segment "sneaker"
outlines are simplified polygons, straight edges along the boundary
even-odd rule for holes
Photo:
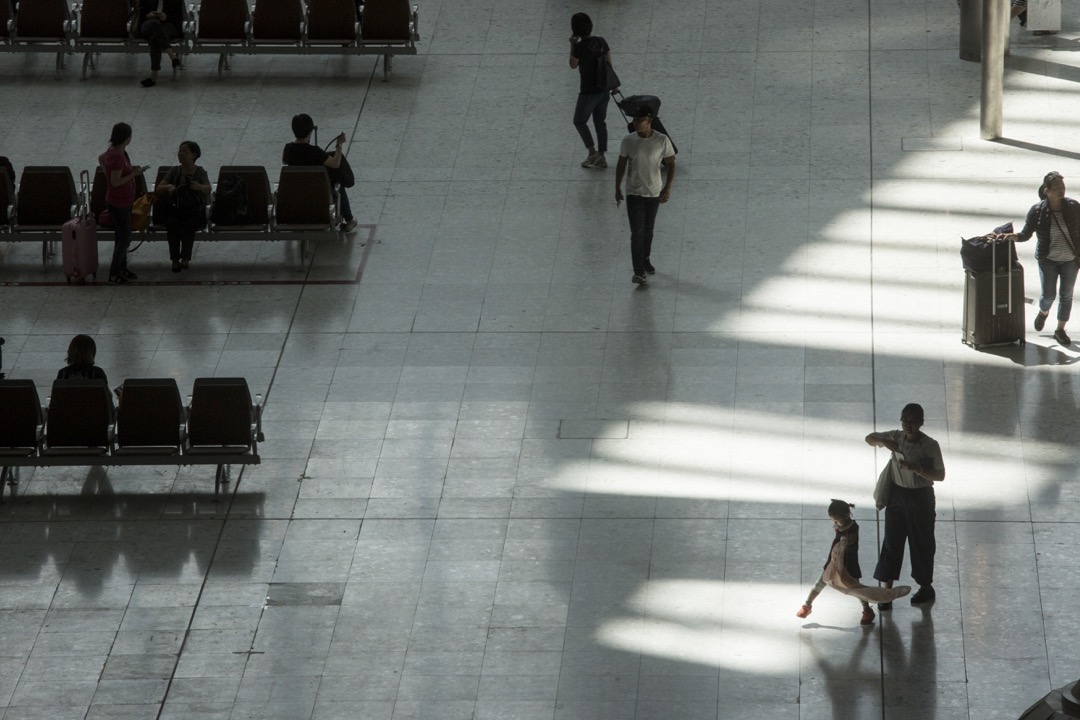
[[[885,612],[893,610],[893,604],[891,601],[886,603],[878,603],[878,611]]]
[[[804,603],[801,607],[796,613],[797,618],[805,618],[809,616],[812,611],[812,607],[808,604]]]
[[[354,218],[349,219],[349,220],[342,222],[340,227],[343,232],[350,232],[354,230],[357,226],[359,222]]]
[[[646,259],[645,264],[645,272],[649,274],[655,274],[656,270],[652,265],[649,259]]]
[[[181,265],[179,260],[173,260],[172,263],[171,270],[173,273],[177,273],[181,272]]]
[[[635,274],[632,278],[633,283],[642,285],[647,284],[647,280],[644,274]]]
[[[604,169],[608,167],[604,154],[598,153],[593,161],[589,166],[590,167],[596,169]]]
[[[597,158],[601,154],[597,153],[591,153],[581,164],[581,168],[589,168],[593,167],[593,164]]]
[[[1064,329],[1059,329],[1055,331],[1053,336],[1055,340],[1063,346],[1071,346],[1071,338],[1067,334]]]
[[[138,276],[133,272],[127,269],[123,269],[122,275],[129,281],[138,279]]]
[[[108,279],[108,283],[111,284],[121,285],[130,283],[129,279],[122,275],[111,275]]]
[[[928,585],[920,588],[911,598],[911,604],[916,605],[933,601],[937,595],[932,587]]]
[[[863,610],[860,621],[860,625],[866,626],[873,624],[876,616],[872,609],[869,607],[865,607]]]
[[[1049,313],[1038,312],[1034,321],[1034,328],[1037,332],[1042,331],[1045,325]]]

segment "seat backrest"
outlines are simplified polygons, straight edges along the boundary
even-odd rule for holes
[[[13,16],[12,6],[10,0],[0,0],[0,38],[10,38],[10,32],[7,25]]]
[[[65,23],[71,18],[67,0],[21,0],[16,18],[16,35],[21,39],[33,39],[66,40],[66,35]]]
[[[272,197],[269,178],[265,166],[222,166],[219,170],[217,178],[217,185],[221,184],[223,178],[230,175],[237,175],[243,179],[246,191],[246,202],[247,216],[251,222],[246,224],[265,226],[269,224],[270,218],[269,213]]]
[[[109,388],[105,380],[55,380],[52,387],[46,426],[46,443],[50,447],[106,448],[109,444],[108,428],[114,415],[114,408]]]
[[[235,41],[239,42],[247,39],[246,24],[251,18],[248,0],[214,0],[210,2],[205,1],[200,3],[198,12],[197,35],[199,40]]]
[[[5,408],[0,414],[0,448],[29,448],[37,446],[38,430],[42,423],[40,401],[35,383],[27,379],[0,380],[0,407]]]
[[[25,226],[53,227],[57,229],[74,216],[79,200],[71,170],[66,166],[26,166],[22,172],[17,192],[18,214],[18,224]]]
[[[129,25],[131,13],[129,0],[83,0],[80,18],[79,39],[86,41],[98,40],[115,41],[123,41],[130,38],[130,30]]]
[[[122,399],[117,414],[117,443],[119,447],[179,447],[181,442],[181,426],[183,422],[183,407],[176,381],[172,378],[156,379],[126,379],[123,385]]]
[[[165,223],[165,218],[169,208],[168,197],[164,193],[152,207],[151,221],[151,225],[157,227],[164,227]],[[158,166],[155,176],[154,186],[156,193],[157,188],[161,183],[166,173],[170,170],[172,166],[166,165]]]
[[[406,41],[410,39],[410,10],[408,0],[366,0],[361,19],[361,41]]]
[[[260,41],[281,42],[299,42],[302,38],[303,11],[300,0],[259,0],[255,5],[252,23],[252,34],[256,42]]]
[[[4,172],[0,172],[0,227],[6,227],[10,225],[10,209],[14,196],[14,189],[8,175]]]
[[[332,202],[331,189],[328,172],[324,166],[286,166],[281,168],[275,210],[277,225],[330,225],[332,221],[330,207]]]
[[[308,14],[307,31],[308,41],[332,41],[353,42],[356,38],[356,7],[355,0],[307,0]]]
[[[194,381],[188,423],[188,437],[190,445],[194,447],[219,446],[249,446],[252,440],[253,411],[251,397],[246,378],[199,378]]]

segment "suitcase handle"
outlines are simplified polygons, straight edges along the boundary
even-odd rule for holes
[[[77,211],[78,217],[85,218],[90,215],[89,201],[90,203],[90,180],[89,171],[84,169],[80,173],[80,183],[81,187],[80,202],[80,206]]]
[[[1000,243],[996,242],[991,242],[992,266],[993,279],[991,283],[991,293],[992,315],[996,315],[997,306],[996,299],[996,280],[997,276],[996,253],[996,246]],[[1007,309],[1009,314],[1013,313],[1012,300],[1012,278],[1013,272],[1012,259],[1012,247],[1013,241],[1009,239],[1010,251],[1008,257],[1007,279],[1008,305]]]

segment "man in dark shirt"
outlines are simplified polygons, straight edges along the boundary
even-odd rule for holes
[[[310,142],[315,126],[311,117],[305,113],[292,117],[292,128],[295,140],[284,146],[282,161],[285,166],[326,166],[332,183],[339,182],[336,171],[343,161],[342,148],[347,138],[344,132],[337,136],[335,151],[330,154]],[[347,195],[344,187],[339,185],[338,191],[340,208],[343,220],[341,227],[343,231],[349,232],[355,229],[357,222],[352,213]]]

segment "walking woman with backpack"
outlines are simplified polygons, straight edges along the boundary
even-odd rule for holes
[[[611,62],[610,49],[604,38],[592,35],[593,25],[590,17],[584,13],[577,13],[572,16],[571,23],[573,35],[569,38],[570,44],[569,67],[580,72],[580,87],[573,122],[588,152],[586,160],[581,163],[581,167],[602,169],[607,167],[605,155],[607,148],[607,138],[606,115],[611,90],[600,82],[607,77]],[[596,132],[596,141],[595,145],[587,122],[591,116]]]

